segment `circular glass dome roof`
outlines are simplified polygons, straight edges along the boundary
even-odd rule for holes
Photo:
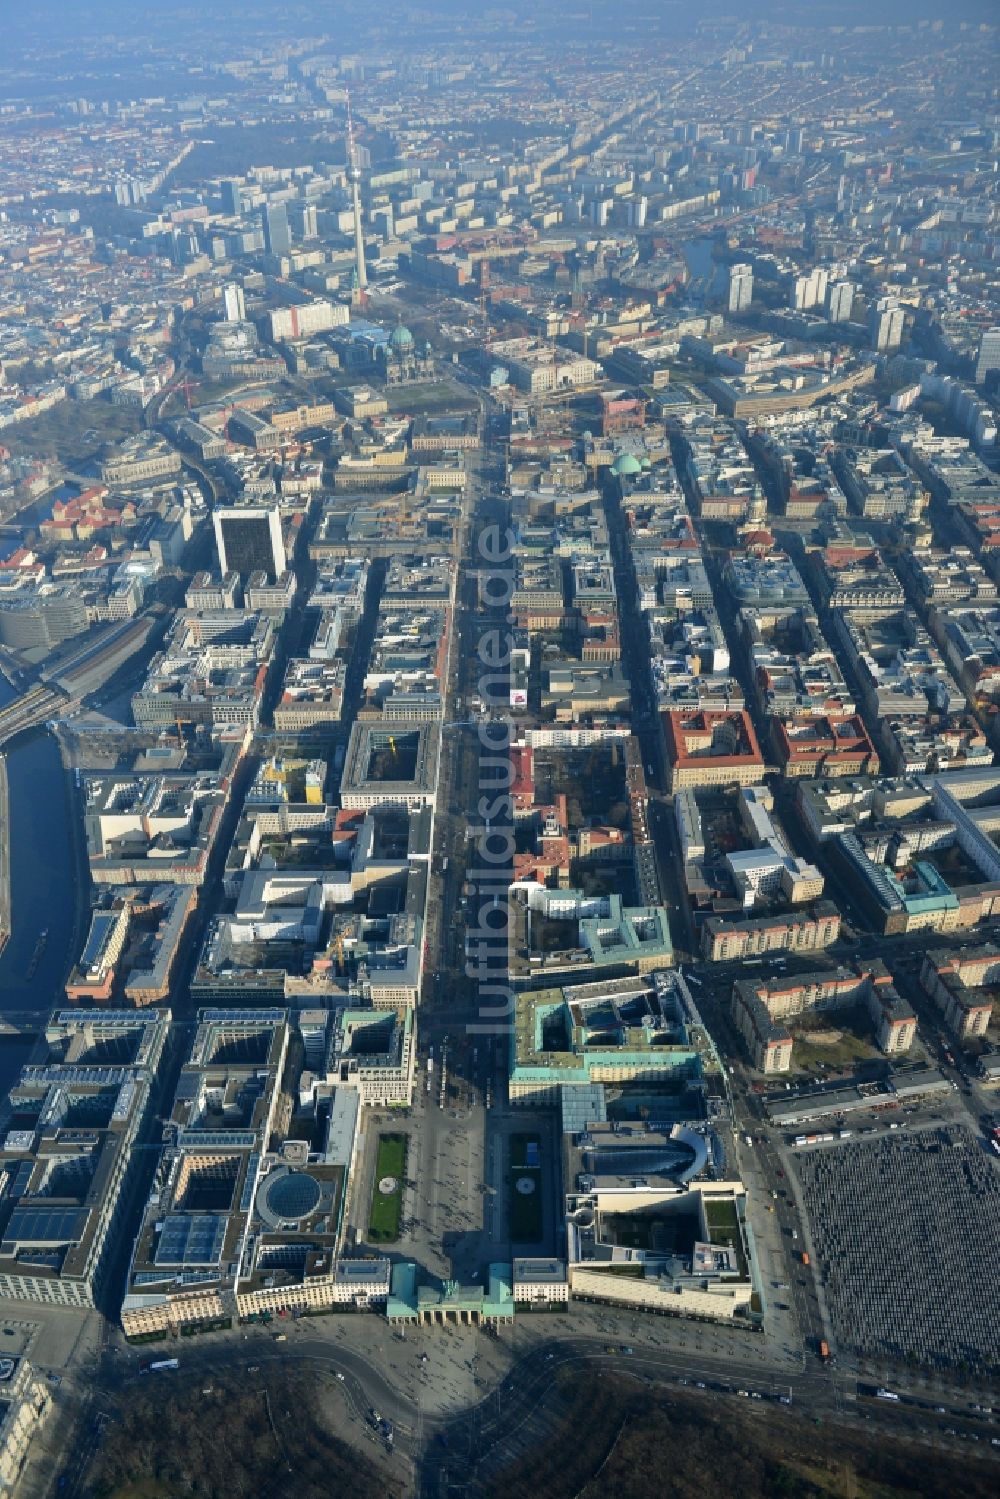
[[[275,1217],[286,1220],[303,1219],[316,1209],[322,1197],[322,1188],[312,1177],[302,1172],[289,1172],[278,1175],[264,1186],[265,1205]]]

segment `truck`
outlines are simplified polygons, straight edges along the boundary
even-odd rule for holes
[[[830,1351],[828,1343],[825,1339],[821,1339],[819,1343],[819,1356],[824,1362],[829,1360],[830,1356]]]
[[[877,1399],[898,1403],[901,1397],[896,1393],[883,1387],[878,1387],[875,1393]]]
[[[808,1253],[804,1249],[801,1254],[801,1258],[803,1266],[809,1266],[810,1262],[810,1257]]]

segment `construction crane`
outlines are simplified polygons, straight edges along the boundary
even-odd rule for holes
[[[187,408],[190,412],[192,408],[191,392],[198,388],[198,383],[186,379],[177,383],[176,389],[184,393]]]

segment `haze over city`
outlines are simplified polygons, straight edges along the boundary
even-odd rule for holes
[[[38,0],[7,15],[0,67],[0,1496],[359,1496],[491,1499],[795,1494],[817,1499],[995,1494],[1000,1453],[1000,1021],[1000,123],[997,8],[984,0],[551,3],[122,4]]]

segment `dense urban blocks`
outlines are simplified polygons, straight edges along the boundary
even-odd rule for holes
[[[14,1047],[41,1029],[0,1116],[0,1490],[210,1488],[243,1499],[296,1482],[296,1499],[324,1497],[348,1463],[314,1430],[329,1414],[308,1388],[325,1338],[333,1436],[361,1444],[350,1499],[456,1486],[482,1497],[702,1490],[719,1429],[732,1493],[858,1487],[887,1499],[986,1495],[997,1354],[998,1034],[1000,887],[1000,309],[995,42],[985,0],[963,0],[939,20],[906,27],[872,4],[858,27],[803,5],[751,40],[745,4],[709,32],[679,6],[651,6],[631,33],[607,3],[571,27],[559,5],[536,5],[529,30],[392,5],[378,70],[344,57],[371,19],[355,4],[319,52],[296,19],[160,5],[156,39],[123,58],[83,24],[32,28],[36,4],[5,31],[0,201],[0,746],[0,1017]],[[59,1399],[57,1365],[68,1372],[58,1437],[21,1477],[34,1426]],[[938,1483],[931,1448],[955,1437],[968,1460]],[[566,1355],[603,1357],[601,1399]],[[183,97],[208,57],[219,75],[206,96]],[[279,1377],[282,1357],[312,1363],[299,1388]],[[921,1378],[935,1359],[944,1373],[936,1412]],[[191,1338],[212,1332],[207,1386]],[[448,28],[444,71],[424,65]]]

